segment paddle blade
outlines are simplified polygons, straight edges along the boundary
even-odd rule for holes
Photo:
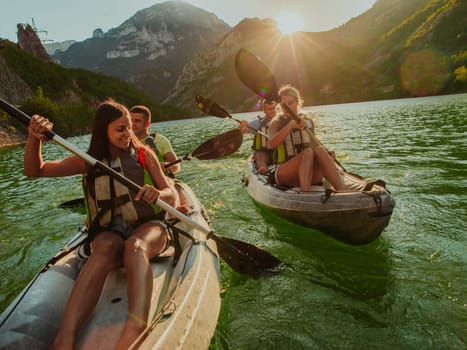
[[[284,263],[267,252],[254,245],[241,241],[211,234],[211,237],[216,243],[220,257],[235,271],[244,274],[254,277],[258,277],[271,275],[279,273]]]
[[[61,208],[83,208],[85,207],[85,203],[84,198],[77,198],[63,203],[58,206]]]
[[[229,118],[231,117],[229,113],[219,105],[215,102],[211,101],[210,99],[206,97],[201,95],[197,95],[195,98],[195,101],[198,108],[199,109],[205,113],[216,117],[225,118]]]
[[[243,139],[243,135],[239,129],[234,129],[229,131],[222,134],[218,135],[202,144],[193,151],[191,155],[196,158],[202,160],[217,159],[231,154],[238,150],[242,143]]]
[[[237,54],[235,60],[235,68],[237,75],[241,81],[257,95],[269,101],[279,101],[278,92],[278,88],[274,77],[267,65],[258,57],[242,47]]]

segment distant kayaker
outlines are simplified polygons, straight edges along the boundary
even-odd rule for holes
[[[279,89],[280,102],[282,113],[274,118],[269,129],[269,147],[275,149],[274,154],[274,160],[278,165],[275,172],[275,177],[277,184],[286,187],[300,187],[302,191],[311,191],[311,185],[320,183],[324,177],[330,182],[336,191],[344,190],[344,184],[336,168],[335,164],[324,147],[314,134],[314,123],[310,116],[299,111],[302,106],[303,101],[299,91],[295,88],[289,85],[285,85]],[[299,117],[299,122],[293,118],[293,114]]]
[[[126,270],[128,294],[128,316],[117,344],[117,349],[128,349],[144,330],[147,324],[153,286],[150,260],[158,255],[166,249],[168,238],[167,229],[163,222],[164,212],[158,207],[152,204],[159,198],[173,206],[178,206],[179,199],[177,193],[163,172],[156,155],[153,151],[141,143],[132,131],[130,112],[126,107],[112,100],[106,100],[97,107],[88,154],[96,159],[108,164],[142,187],[137,194],[97,169],[86,164],[84,160],[76,155],[57,160],[44,162],[42,156],[42,141],[47,139],[45,132],[52,130],[53,124],[47,119],[35,114],[31,119],[28,130],[28,137],[24,157],[24,174],[31,177],[59,177],[83,174],[83,185],[88,209],[89,237],[91,244],[91,252],[76,281],[67,303],[59,330],[52,347],[54,349],[73,349],[77,335],[91,314],[98,300],[108,273],[115,268],[123,265]],[[153,184],[148,184],[146,178],[151,178]]]
[[[174,164],[167,169],[165,169],[165,164],[177,160],[177,156],[169,140],[163,135],[155,132],[150,134],[149,127],[151,123],[151,110],[147,107],[142,105],[132,106],[130,110],[132,121],[132,127],[135,134],[142,142],[149,145],[156,153],[164,171],[168,175],[172,177],[181,170],[181,163]]]
[[[264,116],[258,116],[258,118],[249,122],[245,121],[242,121],[239,127],[242,133],[249,133],[254,134],[252,148],[254,152],[253,158],[255,162],[255,166],[258,173],[266,174],[268,170],[268,166],[272,163],[272,149],[268,149],[268,138],[267,136],[269,131],[270,123],[276,115],[277,111],[277,106],[275,101],[262,100],[262,109]]]

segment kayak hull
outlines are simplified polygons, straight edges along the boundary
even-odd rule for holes
[[[360,245],[369,243],[378,238],[383,230],[389,223],[395,203],[389,192],[382,184],[375,184],[365,191],[365,187],[368,183],[356,175],[344,172],[340,172],[346,184],[347,190],[342,192],[334,192],[326,182],[320,186],[313,186],[310,192],[304,193],[297,189],[289,189],[285,190],[277,187],[268,177],[257,173],[250,157],[245,164],[243,178],[243,182],[250,197],[258,204],[275,212],[289,220],[301,225],[315,229],[331,236],[340,241],[353,245]]]
[[[176,263],[173,256],[155,258],[151,263],[153,274],[153,291],[149,322],[140,349],[207,349],[215,330],[220,309],[219,283],[220,279],[219,260],[215,243],[210,240],[206,241],[204,234],[183,223],[177,223],[176,227],[193,236],[196,242],[179,234],[181,253]],[[40,271],[23,291],[0,316],[0,349],[48,349],[55,336],[61,321],[64,308],[79,272],[85,261],[82,247],[86,237],[86,230],[82,229],[75,238]],[[77,349],[113,349],[127,318],[128,307],[125,269],[121,267],[114,270],[108,276],[99,300],[90,319],[80,334],[77,343]],[[192,191],[186,184],[178,182],[177,187],[192,210],[190,219],[208,228],[209,222],[204,209]]]

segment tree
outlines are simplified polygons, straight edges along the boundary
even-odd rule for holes
[[[26,113],[30,115],[37,114],[43,115],[52,121],[58,116],[59,107],[48,98],[44,96],[42,87],[38,86],[35,97],[25,99],[24,104],[23,102],[22,110]]]

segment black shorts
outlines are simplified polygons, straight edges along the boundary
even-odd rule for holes
[[[134,229],[143,224],[150,221],[159,221],[165,226],[163,221],[165,216],[165,211],[158,214],[150,217],[144,218],[139,220],[133,224],[128,224],[124,222],[122,216],[120,215],[113,216],[109,226],[105,227],[101,227],[89,230],[89,240],[92,241],[99,233],[104,232],[111,232],[115,233],[121,237],[125,240],[130,237]]]

